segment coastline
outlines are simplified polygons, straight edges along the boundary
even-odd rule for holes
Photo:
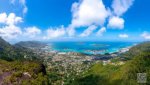
[[[49,50],[49,52],[59,53],[62,54],[60,53],[66,54],[70,52],[74,53],[78,53],[90,55],[99,55],[97,54],[102,55],[108,54],[119,53],[123,53],[129,51],[130,48],[136,45],[137,44],[131,44],[133,45],[123,46],[125,47],[111,48],[99,50],[86,49],[88,50],[84,49],[86,50],[79,50],[68,48],[62,49],[58,49],[57,47],[57,49],[52,47],[52,46],[47,45],[49,46],[47,46],[47,50]]]

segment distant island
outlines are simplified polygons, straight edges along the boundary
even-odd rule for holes
[[[149,74],[150,70],[146,69],[150,67],[150,63],[149,65],[150,60],[149,55],[150,57],[150,42],[145,42],[135,45],[131,47],[124,48],[117,52],[112,53],[98,54],[87,54],[75,52],[66,52],[52,51],[48,44],[49,43],[46,43],[35,41],[20,42],[13,45],[10,44],[1,38],[0,39],[0,84],[16,84],[27,85],[31,84],[48,85],[59,85],[63,84],[68,85],[100,85],[101,83],[104,85],[121,85],[119,84],[126,85],[138,85],[137,80],[137,73],[146,73],[148,76],[147,75],[148,82],[146,83],[150,83],[149,81]]]

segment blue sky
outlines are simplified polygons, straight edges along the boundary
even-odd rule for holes
[[[95,41],[95,40],[102,41],[145,41],[150,40],[150,16],[149,18],[150,12],[150,7],[149,5],[150,1],[148,0],[43,0],[45,1],[39,0],[1,0],[0,3],[0,36],[9,41],[14,42],[25,40],[31,40],[54,41],[80,41],[84,40]]]

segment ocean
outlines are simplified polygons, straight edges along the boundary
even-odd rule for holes
[[[118,52],[120,49],[132,46],[136,44],[135,42],[50,42],[48,45],[50,46],[51,50],[61,52],[75,52],[87,54],[100,54],[111,53]]]

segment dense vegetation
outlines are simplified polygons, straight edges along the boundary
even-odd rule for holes
[[[26,48],[18,45],[14,45],[14,46],[10,44],[4,40],[0,37],[0,59],[7,60],[7,61],[20,60],[32,60],[36,61],[37,60],[41,60],[39,59],[38,59],[38,55],[36,55],[36,54],[32,52],[32,50]]]
[[[135,46],[134,46],[128,51],[127,52],[120,55],[119,57],[120,57],[126,60],[130,60],[134,57],[144,52],[150,52],[150,42],[144,42],[139,44]]]
[[[49,84],[45,66],[42,63],[42,62],[35,53],[32,52],[32,50],[26,48],[21,46],[17,45],[14,46],[10,44],[1,38],[0,39],[0,85],[11,85],[9,84],[18,85],[47,85]]]
[[[144,42],[146,43],[142,43],[132,48],[131,49],[126,55],[128,57],[130,57],[130,60],[126,61],[126,64],[121,66],[108,65],[104,66],[101,62],[99,62],[93,65],[82,77],[76,79],[73,84],[76,85],[93,85],[139,85],[139,83],[137,81],[137,73],[146,73],[147,75],[147,83],[145,84],[150,84],[150,43],[148,42]],[[132,58],[131,56],[132,54]]]
[[[43,65],[38,63],[39,62],[23,61],[24,62],[19,61],[15,61],[9,62],[4,60],[0,60],[0,85],[2,84],[3,85],[7,85],[11,84],[16,85],[48,85],[48,79],[46,75],[45,68]]]
[[[139,85],[137,82],[137,73],[146,73],[147,75],[147,83],[145,84],[150,84],[150,42],[145,42],[135,46],[131,48],[128,52],[121,54],[117,57],[114,58],[110,60],[112,64],[113,63],[120,62],[124,62],[126,63],[122,65],[110,64],[104,65],[102,61],[93,61],[90,68],[86,70],[77,76],[73,75],[73,74],[68,77],[62,77],[64,73],[57,73],[57,69],[55,66],[55,69],[46,72],[46,67],[43,65],[41,60],[38,55],[34,53],[31,49],[28,49],[28,47],[34,47],[32,48],[39,46],[43,47],[45,45],[39,42],[38,43],[34,42],[21,42],[14,45],[11,45],[1,38],[0,39],[0,85],[5,85],[9,84],[18,85],[48,85],[50,84],[55,85],[60,85],[63,83],[62,82],[67,85]],[[69,70],[69,71],[73,73],[73,70]],[[65,82],[61,81],[65,79]],[[61,68],[60,65],[59,68]]]

